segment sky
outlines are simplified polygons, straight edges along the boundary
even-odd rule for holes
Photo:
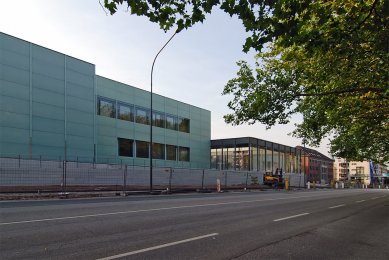
[[[96,74],[139,88],[150,91],[150,73],[153,60],[156,54],[174,32],[173,30],[166,32],[160,29],[158,24],[149,22],[147,18],[130,15],[122,5],[116,14],[111,16],[103,9],[98,0],[20,0],[16,1],[0,0],[0,31],[22,39],[80,59],[96,65]],[[231,96],[221,96],[224,87],[229,80],[235,77],[238,70],[236,61],[245,60],[254,65],[254,52],[244,53],[242,47],[248,34],[238,19],[215,9],[206,19],[203,24],[198,24],[177,34],[159,56],[154,66],[153,81],[153,92],[211,111],[211,138],[214,139],[250,136],[291,146],[301,145],[301,140],[293,137],[289,133],[293,131],[295,123],[301,122],[301,116],[294,116],[289,124],[275,126],[268,130],[261,124],[233,126],[224,122],[223,115],[231,113],[227,106]],[[325,140],[320,147],[314,149],[328,156],[328,140]]]

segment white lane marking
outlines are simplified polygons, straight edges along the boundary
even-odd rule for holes
[[[303,214],[299,214],[295,215],[282,218],[273,220],[275,222],[276,222],[289,219],[298,217],[310,214],[311,213],[301,213]]]
[[[346,205],[344,204],[339,204],[341,205],[338,205],[334,206],[328,208],[331,209],[342,207]]]
[[[355,203],[360,203],[365,201],[367,200],[358,200],[360,201],[355,201]]]
[[[375,197],[371,198],[371,200],[374,200],[378,198],[379,197]]]
[[[204,236],[199,236],[183,240],[173,242],[156,246],[143,249],[129,252],[116,255],[98,259],[96,260],[110,260],[128,256],[146,252],[159,249],[176,245],[193,241],[202,239],[219,235],[218,233],[211,233],[213,234],[202,235]]]
[[[173,207],[159,208],[139,210],[135,210],[115,212],[101,213],[96,214],[80,215],[64,217],[49,218],[43,219],[38,219],[28,220],[9,222],[0,223],[0,226],[5,225],[19,224],[30,223],[41,222],[61,220],[74,219],[81,218],[94,217],[114,215],[127,214],[158,211],[177,209],[193,208],[213,206],[229,205],[247,203],[252,203],[268,201],[283,200],[292,199],[305,198],[309,198],[313,196],[297,196],[295,197],[289,197],[273,199],[267,199],[251,200],[245,201],[227,202],[217,203],[203,204],[199,204],[187,206],[179,206]]]

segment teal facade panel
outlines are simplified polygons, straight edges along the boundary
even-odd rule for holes
[[[18,153],[22,156],[32,158],[43,157],[62,157],[64,160],[66,155],[77,155],[78,151],[83,155],[88,154],[90,158],[94,158],[94,117],[95,113],[94,84],[95,70],[93,65],[37,45],[0,33],[0,104],[1,126],[5,127],[1,133],[1,155],[5,155],[9,152]],[[75,93],[76,97],[72,98],[68,92],[72,93],[72,86],[68,87],[68,83],[88,90]],[[74,136],[82,136],[82,140],[66,143],[69,137],[71,141]],[[3,148],[5,143],[17,148]],[[67,70],[67,62],[74,71]],[[20,143],[24,144],[15,146],[11,145]]]
[[[155,165],[173,167],[209,168],[210,164],[210,112],[206,110],[196,107],[157,94],[153,94],[153,110],[165,115],[173,116],[177,118],[185,118],[189,119],[189,125],[190,129],[189,133],[158,127],[153,127],[153,143],[188,148],[190,152],[189,161],[182,161],[178,160],[174,161],[154,159]],[[121,120],[118,118],[112,118],[100,115],[96,115],[97,145],[98,157],[107,157],[116,156],[121,159],[127,159],[118,155],[117,138],[123,138],[134,140],[150,142],[150,125],[143,124]],[[96,96],[108,100],[117,107],[119,103],[125,103],[130,105],[134,108],[141,107],[149,110],[150,106],[150,92],[145,91],[131,86],[102,77],[96,75]],[[149,158],[144,158],[128,157],[133,159],[133,164],[144,165],[149,165]],[[134,144],[134,155],[136,152],[136,144]],[[178,149],[177,150],[177,158],[179,158]]]
[[[0,93],[1,97],[5,96],[10,97],[15,97],[19,99],[25,100],[29,100],[29,86],[27,85],[23,85],[16,83],[8,81],[2,80],[0,80]]]

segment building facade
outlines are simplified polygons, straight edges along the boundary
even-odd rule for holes
[[[300,146],[297,146],[296,149],[301,151],[303,164],[302,165],[304,171],[307,178],[307,181],[319,183],[329,183],[333,180],[334,176],[334,168],[333,170],[334,161],[330,158],[313,149],[308,148]]]
[[[149,165],[150,151],[150,124],[153,124],[153,163],[157,166],[196,168],[209,168],[211,124],[211,115],[209,111],[153,93],[153,112],[150,111],[150,92],[108,79],[95,74],[95,65],[0,32],[0,157],[25,157],[34,159],[82,161],[108,163],[125,163],[137,165]]]
[[[251,137],[244,137],[242,138],[235,138],[212,140],[211,143],[211,168],[222,170],[253,171],[264,173],[269,172],[273,173],[277,172],[290,173],[302,173],[301,160],[301,151],[297,150],[296,148],[272,142]]]
[[[367,161],[347,161],[346,159],[337,157],[334,163],[335,175],[335,179],[339,181],[345,181],[349,182],[353,184],[364,184],[368,185],[373,184],[382,184],[386,183],[386,176],[387,168],[385,165],[377,164]]]

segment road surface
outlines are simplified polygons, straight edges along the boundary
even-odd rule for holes
[[[351,189],[350,190],[282,191],[250,192],[241,193],[158,195],[89,199],[0,202],[0,259],[7,259],[389,259],[389,190]]]

